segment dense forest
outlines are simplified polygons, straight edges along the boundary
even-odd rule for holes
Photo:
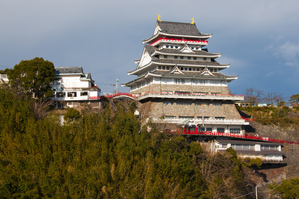
[[[9,89],[0,89],[0,198],[7,198],[227,198],[236,197],[249,192],[253,186],[245,176],[251,166],[250,162],[244,163],[236,157],[236,153],[232,150],[214,155],[205,152],[199,143],[189,143],[180,135],[173,136],[156,130],[149,132],[140,127],[140,123],[133,114],[133,109],[124,111],[121,105],[117,105],[117,112],[112,112],[109,106],[100,114],[83,111],[81,116],[67,119],[63,125],[56,114],[50,114],[44,118],[37,117],[34,109],[36,101]]]

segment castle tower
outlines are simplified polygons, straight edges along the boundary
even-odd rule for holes
[[[162,21],[158,18],[153,34],[150,38],[143,40],[144,48],[140,59],[135,61],[137,65],[136,69],[127,73],[130,75],[136,75],[136,79],[121,85],[130,87],[130,93],[136,95],[138,100],[142,103],[140,114],[143,119],[147,119],[151,118],[153,123],[168,124],[185,125],[191,128],[197,128],[197,130],[218,132],[237,133],[242,133],[242,127],[248,123],[240,116],[233,102],[245,99],[243,96],[231,95],[228,88],[228,83],[238,78],[237,76],[229,76],[222,73],[222,70],[228,68],[230,64],[220,64],[215,60],[222,55],[219,53],[211,53],[205,48],[208,44],[208,39],[213,35],[201,33],[197,28],[193,19],[192,23],[183,23]]]

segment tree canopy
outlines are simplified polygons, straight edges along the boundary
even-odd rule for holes
[[[19,98],[15,93],[0,90],[0,107],[3,112],[1,116],[0,129],[0,198],[116,198],[232,198],[247,193],[241,160],[237,158],[236,153],[231,149],[227,152],[210,155],[204,151],[199,143],[187,143],[186,139],[180,135],[171,135],[155,130],[147,132],[146,128],[140,131],[140,123],[136,118],[131,110],[124,111],[122,106],[117,106],[117,111],[112,114],[109,105],[101,115],[94,113],[84,113],[82,117],[75,122],[62,125],[58,116],[52,115],[36,120],[30,107],[30,102]],[[16,105],[22,101],[21,107]]]
[[[30,60],[22,60],[20,63],[15,65],[13,69],[8,70],[8,76],[11,85],[17,87],[19,86],[25,89],[25,91],[31,94],[34,94],[36,98],[40,99],[43,98],[52,96],[51,88],[50,83],[54,81],[55,74],[54,69],[54,64],[51,62],[37,57]]]

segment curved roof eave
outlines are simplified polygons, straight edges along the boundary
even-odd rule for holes
[[[192,35],[185,35],[171,34],[160,32],[156,33],[158,34],[152,36],[152,37],[149,38],[141,41],[144,43],[148,43],[153,40],[157,38],[159,36],[172,36],[177,37],[190,38],[194,38],[207,39],[211,37],[212,35],[213,34],[208,34],[200,36]]]
[[[180,56],[184,55],[188,56],[189,55],[185,53],[181,53],[175,54],[177,53],[171,53],[163,52],[155,50],[156,51],[152,54],[150,55],[153,56],[158,54],[165,55],[173,55]],[[197,57],[204,57],[217,58],[221,57],[221,53],[214,53],[212,54],[211,52],[211,55],[199,55],[193,54],[191,55],[190,53],[190,56]]]

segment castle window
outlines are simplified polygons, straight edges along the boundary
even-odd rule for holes
[[[184,57],[182,56],[180,56],[180,59],[184,59]]]
[[[178,59],[178,56],[174,56],[174,59]]]
[[[185,80],[183,79],[175,79],[175,83],[178,84],[185,84]]]
[[[164,58],[167,58],[167,55],[164,55]]]
[[[188,60],[192,59],[190,58],[192,57],[188,57]]]
[[[205,57],[202,59],[205,61],[208,59]]]
[[[167,46],[166,44],[166,48],[169,48],[168,44]]]
[[[224,117],[215,117],[215,119],[220,120],[224,120],[226,118]]]
[[[241,133],[241,129],[239,128],[230,128],[230,133],[236,134],[240,134]]]
[[[161,66],[158,66],[158,69],[161,69]]]
[[[173,46],[169,46],[172,48],[173,48]]]
[[[225,128],[217,128],[217,132],[224,133],[225,132]]]
[[[193,70],[191,69],[193,68],[189,68],[189,71]]]
[[[178,49],[178,46],[175,46],[176,49]]]
[[[165,70],[165,66],[163,66],[162,69]]]
[[[193,60],[197,60],[197,57],[193,57]]]

